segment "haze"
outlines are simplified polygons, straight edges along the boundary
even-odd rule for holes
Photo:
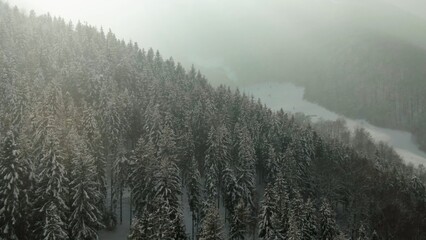
[[[133,0],[117,1],[113,0],[71,1],[40,0],[9,0],[10,4],[15,5],[28,11],[34,9],[38,15],[49,12],[54,16],[60,16],[68,20],[85,22],[98,27],[103,27],[106,32],[110,28],[118,37],[138,42],[141,47],[159,49],[164,58],[171,56],[188,67],[192,63],[198,68],[214,83],[221,83],[242,85],[249,82],[268,81],[282,81],[293,79],[315,78],[322,69],[328,69],[321,64],[335,58],[339,51],[339,46],[347,47],[362,36],[371,34],[389,36],[425,48],[426,41],[426,3],[421,1],[371,0],[356,1],[338,0],[317,0],[255,1],[251,0],[225,1],[209,0],[205,1],[189,0],[178,1],[160,0],[137,1]]]

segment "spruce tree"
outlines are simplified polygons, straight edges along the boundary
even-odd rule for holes
[[[155,146],[151,140],[145,142],[144,138],[140,138],[137,145],[132,157],[133,159],[133,165],[132,170],[130,174],[130,179],[132,195],[132,202],[134,203],[136,214],[141,214],[149,204],[154,195],[153,191],[154,185],[154,169],[153,165],[158,164],[156,158],[156,151]]]
[[[198,229],[198,225],[200,220],[201,194],[201,186],[200,181],[201,177],[198,169],[198,165],[196,160],[194,156],[191,161],[190,169],[189,174],[190,172],[190,178],[188,184],[188,192],[189,204],[190,210],[192,214],[192,234],[193,240],[196,235],[196,226]]]
[[[287,235],[286,233],[287,237],[286,239],[291,240],[300,240],[304,239],[303,237],[302,230],[300,224],[300,216],[297,216],[297,213],[293,211],[291,211],[289,215],[288,228]]]
[[[371,240],[380,240],[379,236],[376,231],[373,231],[371,238]]]
[[[98,204],[98,208],[102,211],[105,211],[105,201],[107,196],[106,181],[106,164],[104,156],[104,151],[102,141],[102,137],[97,119],[96,119],[95,115],[97,112],[92,108],[84,105],[83,112],[83,136],[85,137],[86,143],[91,154],[94,159],[94,163],[96,170],[96,175],[100,193],[102,194]]]
[[[154,232],[153,234],[154,228],[154,219],[153,214],[148,212],[149,211],[144,211],[143,213],[133,219],[128,238],[132,240],[147,239],[152,239]]]
[[[265,190],[264,197],[264,198],[261,205],[261,209],[259,223],[259,236],[258,234],[259,239],[267,240],[271,240],[276,238],[276,233],[273,224],[273,219],[276,213],[276,207],[274,197],[273,190],[271,185],[268,185]]]
[[[335,215],[328,202],[325,198],[322,203],[322,205],[320,209],[320,218],[319,239],[321,240],[333,240],[339,233],[335,219]]]
[[[275,203],[275,212],[272,218],[272,223],[274,227],[276,234],[281,237],[285,237],[287,234],[289,226],[289,213],[292,208],[288,188],[289,190],[289,186],[287,181],[284,177],[280,170],[277,174],[276,179],[273,185],[273,195]],[[300,199],[297,199],[299,203],[300,205]]]
[[[65,168],[62,163],[62,156],[60,150],[54,146],[58,146],[58,140],[51,134],[42,148],[42,156],[40,163],[36,193],[36,199],[35,206],[38,213],[36,216],[37,222],[37,227],[36,232],[39,239],[68,239],[68,219],[67,214],[69,209],[65,202],[67,202],[68,190],[67,186],[69,182],[66,176]]]
[[[186,235],[183,223],[183,216],[181,210],[181,205],[178,196],[181,196],[182,181],[180,177],[180,171],[176,163],[177,161],[177,152],[174,132],[167,123],[161,127],[158,143],[158,150],[157,154],[158,168],[154,168],[154,197],[159,205],[153,207],[164,207],[162,214],[168,214],[162,217],[169,220],[171,229],[164,229],[160,231],[169,231],[173,239],[186,239]]]
[[[369,238],[366,230],[364,224],[361,224],[361,225],[358,230],[358,236],[357,240],[368,240],[371,238]]]
[[[303,220],[305,217],[304,205],[303,200],[300,194],[297,190],[293,190],[291,202],[290,207],[288,211],[288,229],[286,233],[288,239],[296,240],[297,239],[304,239],[304,229]],[[281,234],[285,234],[282,231]]]
[[[309,198],[304,205],[304,215],[302,219],[303,233],[303,239],[310,240],[316,240],[318,237],[318,226],[317,228],[318,223],[316,215],[316,209],[314,208],[313,203]]]
[[[72,212],[70,218],[70,225],[73,239],[79,240],[92,239],[97,239],[97,230],[103,226],[101,222],[102,216],[101,212],[97,205],[102,197],[97,179],[96,167],[92,156],[88,155],[84,152],[80,152],[76,157],[73,162],[74,169],[72,171],[73,180],[71,181],[72,197],[72,204],[71,208]]]
[[[252,139],[248,130],[244,125],[240,127],[236,127],[237,143],[237,153],[238,151],[237,160],[237,169],[238,183],[240,191],[239,195],[243,198],[244,202],[248,206],[254,206],[253,200],[255,180],[255,167],[256,159],[254,145]]]
[[[174,222],[175,218],[171,219],[172,213],[172,209],[165,199],[158,198],[154,200],[154,206],[156,206],[156,209],[153,209],[153,231],[150,239],[174,239],[175,235]],[[178,231],[181,229],[177,229]]]
[[[171,236],[175,239],[186,239],[186,234],[184,229],[183,220],[183,216],[181,210],[181,206],[178,197],[181,193],[181,182],[178,169],[176,165],[172,162],[164,161],[164,158],[160,163],[160,168],[156,172],[154,176],[155,179],[154,188],[155,203],[157,204],[153,207],[162,209],[159,214],[163,220],[164,218],[164,223],[161,223],[163,227],[160,231],[165,231],[170,232]],[[168,226],[171,229],[166,229],[166,225],[164,224],[168,221],[170,221]]]
[[[237,205],[236,205],[232,215],[230,230],[230,239],[237,240],[244,240],[247,234],[247,228],[249,224],[250,218],[250,213],[242,200],[241,199]]]
[[[29,185],[29,174],[30,169],[28,163],[22,157],[14,133],[10,130],[1,143],[0,148],[0,177],[1,181],[0,186],[0,238],[9,239],[24,239],[30,236],[28,229],[26,211],[30,204],[28,197]]]
[[[223,179],[223,173],[225,169],[226,165],[229,160],[230,156],[230,138],[228,130],[223,124],[215,129],[212,127],[209,133],[208,140],[208,148],[205,157],[205,172],[207,173],[206,180],[206,190],[210,199],[210,200],[217,199],[218,207],[220,204],[220,198]]]
[[[201,231],[199,236],[199,240],[224,240],[223,233],[223,227],[221,222],[220,221],[218,209],[215,206],[215,204],[210,203],[210,206],[202,222],[202,224]]]

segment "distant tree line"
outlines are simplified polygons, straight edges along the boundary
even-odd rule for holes
[[[412,133],[422,149],[426,151],[426,51],[422,48],[393,37],[370,32],[358,37],[356,41],[352,39],[344,45],[333,48],[336,52],[330,53],[337,57],[323,61],[321,66],[329,71],[311,71],[312,77],[296,81],[306,87],[305,96],[308,100],[319,103],[329,109],[353,118],[365,119],[374,124],[388,128],[405,130]]]

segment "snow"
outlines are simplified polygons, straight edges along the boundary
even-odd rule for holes
[[[113,231],[109,231],[105,230],[99,231],[99,240],[126,240],[129,233],[130,225],[130,205],[129,203],[130,197],[128,193],[124,193],[123,200],[123,223],[121,224],[118,223],[116,229]],[[188,192],[187,188],[184,188],[182,192],[183,192],[182,199],[181,197],[183,212],[184,222],[186,230],[188,237],[192,237],[192,214],[189,207]],[[119,221],[119,207],[117,210],[117,221]]]
[[[188,193],[188,189],[185,187],[182,192],[182,196],[181,199],[182,203],[183,215],[186,232],[187,233],[189,238],[192,239],[192,214],[190,210],[189,204]]]
[[[113,231],[109,231],[105,230],[99,231],[99,240],[127,240],[127,237],[129,233],[130,227],[130,196],[126,191],[123,195],[123,220],[122,224],[119,223],[120,219],[119,218],[119,206],[117,209],[117,220],[118,222],[115,230]]]
[[[339,118],[345,119],[347,127],[352,131],[357,128],[360,127],[364,128],[367,132],[369,132],[375,141],[382,141],[392,146],[401,157],[407,162],[417,165],[421,164],[426,165],[426,152],[421,151],[418,145],[415,141],[411,133],[403,131],[384,128],[375,126],[362,119],[351,119],[337,114],[317,104],[308,101],[304,99],[304,88],[290,83],[262,82],[264,83],[248,85],[242,89],[245,92],[261,99],[266,105],[274,110],[278,110],[282,108],[285,111],[293,113],[301,112],[311,117],[313,121],[321,119],[334,121]]]

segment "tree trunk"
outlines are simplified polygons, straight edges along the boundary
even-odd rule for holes
[[[120,224],[122,224],[122,220],[123,216],[122,212],[123,208],[122,197],[123,199],[123,188],[124,187],[120,186]]]
[[[129,222],[130,220],[130,227],[132,224],[132,192],[130,192],[129,205],[130,217]]]

